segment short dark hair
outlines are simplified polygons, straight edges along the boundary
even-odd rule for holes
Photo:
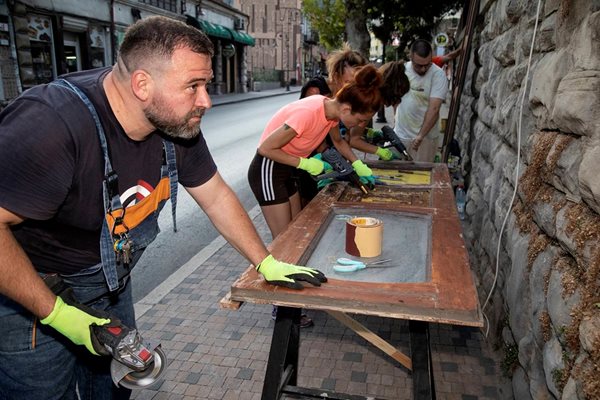
[[[411,44],[410,52],[424,58],[427,57],[432,54],[432,47],[429,41],[427,41],[423,39],[417,39],[417,40]]]
[[[119,50],[119,56],[130,73],[158,60],[169,60],[176,49],[187,47],[196,53],[208,55],[212,57],[214,53],[213,45],[209,38],[201,31],[180,21],[162,16],[153,16],[138,21],[127,29],[123,42]]]
[[[319,94],[324,95],[322,96],[327,96],[331,95],[331,90],[328,85],[324,77],[318,76],[312,78],[303,85],[301,92],[300,99],[305,98],[307,92],[310,88],[314,87],[319,89]]]

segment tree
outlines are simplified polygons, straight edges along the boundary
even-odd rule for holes
[[[319,41],[329,51],[339,48],[342,44],[345,25],[346,13],[345,11],[344,0],[304,0],[302,3],[303,12],[309,20],[312,27],[319,35]]]
[[[345,30],[345,41],[347,41],[352,49],[357,51],[367,59],[369,59],[370,47],[370,37],[367,24],[367,17],[365,12],[366,0],[345,0],[346,11]]]
[[[376,37],[385,45],[390,45],[392,33],[397,33],[400,44],[398,50],[403,51],[411,41],[417,38],[431,39],[431,31],[435,25],[437,19],[449,11],[459,9],[465,0],[309,0],[304,0],[303,6],[309,19],[320,35],[326,34],[328,39],[321,42],[329,49],[339,47],[342,40],[342,32],[346,33],[344,39],[348,41],[353,48],[368,57],[370,42],[367,27],[371,29]],[[320,20],[324,20],[323,24],[316,23]],[[336,4],[335,11],[332,3]]]

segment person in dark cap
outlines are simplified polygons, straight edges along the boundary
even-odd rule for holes
[[[304,84],[301,90],[300,99],[313,95],[318,94],[330,97],[332,93],[324,77],[318,76],[312,78]]]

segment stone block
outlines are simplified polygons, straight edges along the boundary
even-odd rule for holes
[[[568,293],[565,289],[562,282],[564,277],[567,272],[559,270],[555,268],[550,275],[547,293],[547,303],[549,316],[556,332],[563,332],[566,327],[570,326],[573,320],[571,313],[580,303],[581,299],[581,294],[579,288],[572,294]]]
[[[512,383],[512,388],[515,399],[526,400],[533,400],[529,391],[529,385],[526,374],[523,368],[519,367],[513,372]]]
[[[513,24],[516,24],[524,13],[527,3],[526,1],[522,0],[509,0],[505,5],[504,11],[509,22]]]
[[[493,57],[500,63],[502,67],[507,67],[515,64],[515,49],[516,33],[514,29],[497,37],[494,41]]]
[[[557,92],[551,118],[559,129],[564,132],[591,137],[600,137],[600,123],[597,117],[597,113],[600,108],[600,70],[598,71],[578,71],[569,73],[560,81]]]
[[[527,372],[527,376],[529,379],[529,391],[532,398],[538,400],[549,400],[553,399],[546,386],[546,381],[543,366],[543,356],[542,349],[538,347],[530,333],[519,342],[519,361]]]
[[[556,48],[556,14],[552,14],[544,19],[540,25],[537,33],[537,37],[535,45],[535,51],[544,53],[551,51]]]
[[[559,158],[552,172],[550,183],[559,190],[565,193],[567,199],[574,202],[580,202],[581,196],[579,186],[579,171],[582,159],[582,153],[581,149],[582,145],[581,140],[577,140],[565,135],[559,135],[558,139],[555,143],[550,153],[548,158],[555,157],[554,152],[561,150]],[[566,147],[562,142],[570,140]]]
[[[572,238],[572,233],[568,232],[567,227],[568,223],[567,219],[566,214],[569,210],[569,206],[567,206],[558,211],[556,217],[556,238],[567,251],[572,255],[577,255],[577,250],[576,246],[573,236]]]
[[[584,400],[577,396],[577,385],[575,380],[571,377],[570,377],[565,385],[565,386],[562,391],[562,396],[559,398],[562,400]]]
[[[547,309],[546,304],[546,294],[544,290],[546,280],[551,270],[555,258],[560,251],[559,247],[553,246],[548,246],[545,250],[538,255],[532,264],[529,282],[531,297],[532,321],[532,334],[539,347],[543,346],[544,342],[544,328],[541,323],[540,318]]]
[[[560,2],[560,0],[546,0],[544,6],[543,15],[547,17],[548,16],[553,13],[554,13],[558,10]]]
[[[555,398],[560,398],[560,392],[556,385],[553,378],[557,371],[561,371],[565,369],[565,366],[562,357],[562,347],[559,341],[554,337],[545,344],[543,351],[543,367],[546,380],[546,386]]]
[[[563,194],[551,187],[546,186],[548,193],[544,193],[543,198],[538,198],[532,206],[533,212],[533,219],[542,231],[551,237],[556,237],[556,219],[557,209],[560,209],[560,205],[564,202],[565,198]]]
[[[582,199],[584,200],[586,204],[596,212],[600,214],[600,175],[597,171],[598,162],[600,155],[600,144],[596,143],[595,145],[585,148],[579,170],[579,187]]]
[[[592,314],[584,317],[579,327],[579,338],[583,349],[589,353],[593,352],[598,350],[597,345],[600,341],[600,316],[596,314]]]
[[[529,94],[529,105],[533,114],[537,120],[537,127],[541,129],[554,129],[555,125],[551,122],[550,117],[552,111],[557,90],[560,82],[567,73],[571,65],[570,54],[565,50],[558,51],[546,54],[532,70],[532,75],[531,86]]]
[[[573,34],[569,48],[573,55],[574,62],[578,69],[594,71],[600,71],[600,12],[596,12],[588,15]]]
[[[530,310],[531,306],[528,280],[527,263],[527,258],[529,242],[529,236],[519,236],[518,242],[513,242],[513,248],[510,255],[511,263],[511,269],[508,275],[506,285],[506,299],[508,307],[510,311],[509,319],[511,328],[516,341],[520,342],[522,338],[530,334],[531,328]]]

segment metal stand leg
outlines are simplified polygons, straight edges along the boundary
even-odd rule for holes
[[[412,372],[413,380],[413,400],[431,400],[435,399],[435,390],[429,342],[429,331],[427,322],[417,321],[409,321],[410,342],[412,363],[413,368]]]
[[[276,400],[280,398],[281,394],[281,390],[286,384],[296,385],[297,379],[298,360],[299,350],[299,329],[301,313],[302,309],[278,306],[276,319],[273,334],[262,394],[262,400]]]

